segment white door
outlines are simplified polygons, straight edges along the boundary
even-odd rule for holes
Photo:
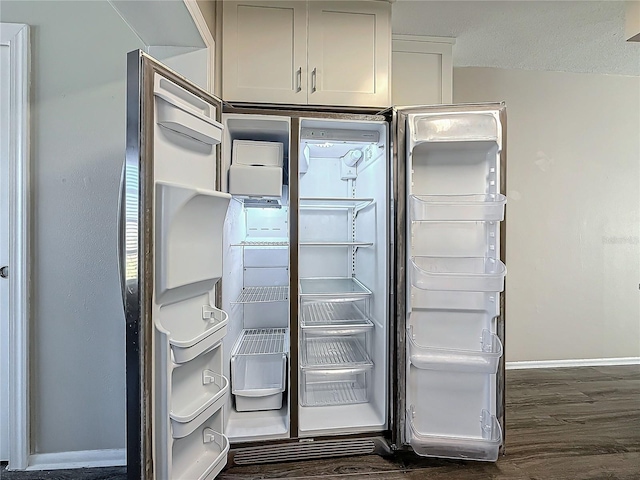
[[[307,100],[307,69],[306,50],[307,32],[306,1],[226,1],[221,3],[223,8],[223,98],[228,101],[305,104]]]
[[[223,126],[218,122],[220,101],[188,82],[140,51],[129,53],[127,72],[127,147],[121,208],[121,269],[127,328],[127,454],[129,478],[150,480],[191,479],[213,479],[225,465],[229,444],[224,434],[223,408],[228,399],[229,380],[223,376],[222,340],[227,330],[227,314],[215,306],[215,287],[222,274],[222,230],[230,195],[219,192],[218,152]]]
[[[390,49],[391,5],[385,2],[310,1],[309,6],[308,65],[309,74],[308,85],[309,91],[308,104],[388,107],[390,103],[389,79],[390,75]]]
[[[483,106],[436,107],[400,110],[399,118],[406,130],[404,149],[406,172],[405,198],[406,204],[406,309],[397,331],[407,339],[398,343],[406,345],[405,369],[404,426],[403,438],[418,455],[496,461],[502,442],[502,425],[504,402],[502,345],[504,320],[501,308],[506,269],[503,263],[501,229],[506,200],[503,194],[505,117],[503,104],[490,104]]]
[[[10,47],[6,45],[0,45],[0,268],[8,266],[9,260],[9,192],[10,180],[9,175],[10,111],[10,85],[11,79],[10,56]],[[0,461],[7,461],[9,452],[9,315],[9,280],[3,276],[0,280]]]

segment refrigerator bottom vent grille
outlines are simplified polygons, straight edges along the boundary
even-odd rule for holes
[[[233,451],[233,462],[238,465],[242,465],[266,463],[276,463],[297,460],[306,460],[330,457],[365,455],[374,453],[377,448],[373,440],[350,440],[326,442],[314,442],[288,443],[281,445],[242,448]]]

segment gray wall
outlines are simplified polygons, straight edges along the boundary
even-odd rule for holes
[[[640,304],[638,293],[640,272],[640,77],[499,69],[498,68],[454,68],[454,102],[506,101],[508,122],[507,204],[506,359],[511,361],[640,357]]]
[[[32,259],[33,276],[32,411],[32,438],[35,453],[120,448],[125,447],[125,394],[124,325],[116,261],[116,212],[120,171],[124,156],[125,134],[125,83],[126,51],[145,47],[108,3],[101,1],[77,2],[3,1],[0,12],[1,22],[25,23],[32,26],[32,70],[33,92],[32,120],[33,158],[34,249]]]

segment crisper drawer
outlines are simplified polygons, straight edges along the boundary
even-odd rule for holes
[[[288,342],[288,330],[283,328],[271,329],[248,329],[243,331],[232,352],[231,357],[232,392],[235,398],[236,411],[242,411],[279,410],[282,406],[283,400],[283,393],[286,389]]]
[[[332,369],[330,370],[302,368],[301,388],[300,388],[302,406],[315,407],[364,403],[368,402],[368,379],[371,369],[371,365],[359,368]]]

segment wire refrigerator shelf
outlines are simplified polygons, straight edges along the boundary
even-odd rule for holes
[[[244,287],[239,297],[232,303],[236,304],[257,303],[262,303],[286,301],[288,300],[288,286],[261,286],[257,287]]]
[[[287,329],[283,328],[271,328],[269,329],[249,329],[243,330],[241,337],[235,350],[233,355],[263,355],[270,354],[287,353]]]

